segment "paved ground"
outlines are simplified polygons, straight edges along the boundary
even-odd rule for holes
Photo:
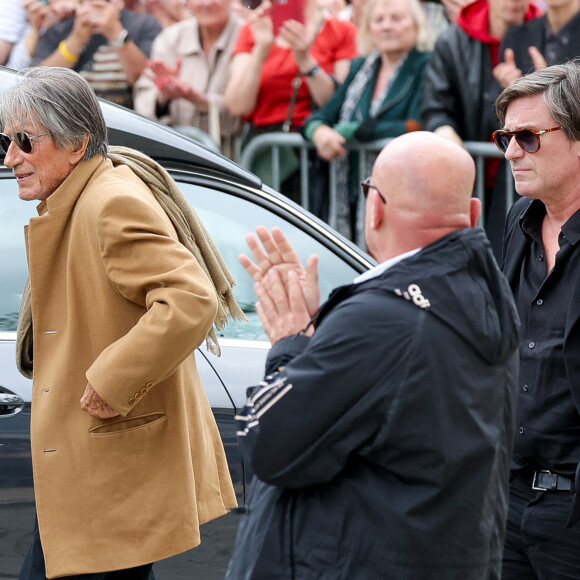
[[[230,514],[202,526],[202,544],[194,550],[156,564],[155,568],[157,580],[223,580],[233,547],[239,516],[235,514]],[[20,567],[28,549],[34,524],[34,501],[29,492],[10,490],[11,503],[6,503],[8,496],[8,490],[0,490],[0,580],[17,580]]]

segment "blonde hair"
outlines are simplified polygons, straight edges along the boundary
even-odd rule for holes
[[[419,52],[428,52],[432,50],[434,43],[434,35],[420,0],[407,0],[413,18],[417,26],[418,30],[417,39],[415,47]],[[367,0],[364,7],[358,35],[359,52],[363,56],[367,56],[376,49],[370,29],[370,21],[371,13],[375,5],[379,3],[386,3],[390,0]]]

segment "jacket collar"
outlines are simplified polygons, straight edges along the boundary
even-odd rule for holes
[[[178,54],[182,56],[203,53],[198,22],[194,17],[187,21],[188,30],[186,34],[180,36],[176,49]],[[236,33],[236,19],[235,15],[231,15],[224,29],[220,35],[214,46],[214,51],[219,52],[224,51],[227,47],[229,38]]]
[[[58,212],[70,210],[75,204],[78,198],[93,175],[102,166],[108,165],[112,166],[110,160],[106,159],[100,154],[88,160],[79,162],[73,170],[63,182],[47,200],[41,202],[37,207],[37,211],[39,215],[47,214],[54,214]]]

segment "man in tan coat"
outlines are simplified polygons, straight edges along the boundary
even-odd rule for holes
[[[213,283],[189,250],[181,244],[172,222],[148,186],[125,165],[114,165],[108,157],[106,127],[97,99],[86,81],[69,69],[41,67],[29,70],[0,100],[1,145],[6,153],[5,164],[14,170],[22,200],[39,200],[39,217],[31,219],[26,234],[30,278],[34,380],[31,425],[31,439],[38,527],[20,577],[25,580],[61,577],[148,579],[153,562],[193,548],[200,542],[199,525],[226,513],[236,503],[222,443],[192,355],[211,330],[219,303]]]

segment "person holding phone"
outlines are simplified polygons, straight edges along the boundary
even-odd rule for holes
[[[232,114],[244,116],[250,124],[249,138],[260,133],[284,130],[298,131],[314,108],[325,105],[348,74],[351,60],[357,56],[356,40],[357,30],[353,24],[335,19],[325,19],[319,9],[317,0],[304,0],[302,15],[284,19],[291,7],[275,0],[265,2],[251,13],[240,33],[232,58],[230,77],[225,93],[225,103]],[[291,178],[297,174],[298,165],[294,164],[282,168],[283,177],[282,192],[291,197],[299,189]],[[287,160],[292,160],[291,153],[283,157]]]

